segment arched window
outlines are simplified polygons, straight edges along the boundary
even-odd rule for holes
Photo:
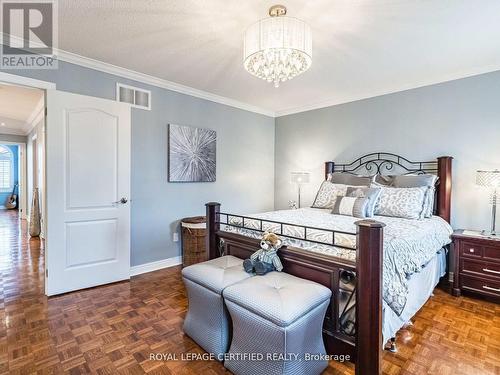
[[[14,180],[13,176],[14,172],[14,156],[11,150],[7,147],[0,145],[0,191],[4,192],[12,190]]]

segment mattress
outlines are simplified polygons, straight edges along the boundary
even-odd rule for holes
[[[354,217],[331,214],[330,210],[311,208],[276,211],[247,215],[251,219],[228,215],[227,222],[235,226],[221,224],[221,230],[240,234],[256,238],[261,236],[260,229],[300,238],[301,239],[282,238],[285,245],[297,247],[311,251],[355,261],[356,231],[355,222],[360,219]],[[435,256],[438,251],[451,242],[450,237],[453,231],[449,224],[437,215],[427,219],[417,220],[390,217],[376,216],[372,219],[385,223],[384,233],[383,298],[386,303],[399,317],[402,313],[408,300],[409,287],[407,282],[412,275],[420,271]],[[330,232],[321,229],[340,231],[334,235]],[[321,228],[304,230],[303,226]],[[222,214],[221,222],[225,220]]]

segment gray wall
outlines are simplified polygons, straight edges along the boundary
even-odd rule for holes
[[[303,191],[304,204],[310,203],[323,177],[323,161],[328,160],[349,161],[365,153],[376,151],[394,152],[415,160],[431,159],[441,155],[454,155],[453,226],[480,229],[489,226],[488,194],[474,184],[477,168],[500,168],[500,72],[493,73],[282,117],[275,120],[271,118],[166,90],[142,84],[61,61],[58,71],[18,71],[21,75],[56,82],[59,90],[114,99],[116,81],[152,90],[152,111],[132,109],[132,266],[179,255],[179,244],[172,242],[172,233],[177,229],[179,218],[203,213],[203,204],[210,200],[221,200],[225,209],[237,212],[254,212],[272,209],[275,201],[276,208],[285,208],[289,199],[296,199],[296,189],[290,182],[290,171],[303,170],[312,172],[312,182]],[[215,129],[218,133],[217,183],[177,184],[167,182],[167,126],[168,122]]]
[[[489,227],[491,209],[488,203],[488,193],[475,185],[475,171],[482,168],[489,169],[500,168],[500,71],[478,76],[330,107],[281,117],[276,120],[275,173],[276,180],[275,199],[276,208],[286,208],[288,200],[296,197],[296,189],[290,182],[290,171],[303,170],[312,172],[312,183],[304,188],[304,204],[310,204],[323,177],[324,160],[348,162],[366,153],[377,151],[393,152],[414,160],[429,160],[442,155],[454,156],[452,219],[453,227],[482,229]]]
[[[108,74],[59,61],[59,69],[55,71],[6,71],[56,83],[59,90],[111,99],[115,99],[115,84],[120,82],[152,90],[152,111],[132,109],[132,254],[131,265],[138,265],[180,255],[180,245],[172,241],[172,233],[178,229],[178,220],[187,216],[204,214],[204,203],[211,201],[222,201],[224,209],[244,213],[249,213],[272,209],[274,205],[274,119],[266,116],[257,114],[132,81]],[[167,183],[167,123],[209,128],[217,130],[217,183]]]

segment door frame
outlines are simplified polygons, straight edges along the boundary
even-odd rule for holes
[[[27,87],[44,90],[44,99],[43,116],[45,120],[45,128],[47,125],[47,90],[56,90],[57,86],[55,82],[41,80],[4,72],[0,72],[0,83]],[[25,191],[26,206],[23,212],[27,214],[27,207],[29,203],[27,200],[27,173],[28,175],[27,166],[27,144],[24,144],[23,151],[23,157],[25,161],[22,163],[24,168],[23,186]],[[47,269],[48,264],[47,260],[47,256],[49,249],[47,238],[45,238],[45,242],[44,261],[45,265],[44,280],[44,293],[47,297],[48,286]],[[43,160],[45,161],[47,156],[46,139],[44,134],[44,141]],[[44,172],[42,177],[45,184],[47,184],[47,169],[44,167]],[[45,230],[48,224],[47,219],[47,210],[45,209],[45,214],[43,218]],[[47,190],[45,187],[44,196],[44,200],[46,203]]]
[[[0,144],[5,145],[15,145],[19,146],[18,153],[18,166],[17,170],[19,183],[18,190],[18,208],[21,213],[21,219],[26,219],[27,207],[27,185],[26,187],[27,180],[27,161],[26,152],[27,142],[0,141]]]
[[[44,122],[42,132],[34,134],[31,138],[31,156],[29,161],[31,164],[31,176],[30,176],[32,184],[31,189],[38,188],[39,192],[41,191],[39,198],[41,221],[41,229],[40,238],[45,240],[45,223],[47,215],[46,210],[46,185],[45,172],[46,168],[45,161],[46,146],[44,137],[46,124]],[[29,144],[30,139],[28,139]]]
[[[54,82],[40,80],[19,75],[2,72],[0,72],[0,83],[27,87],[32,88],[40,89],[44,91],[44,109],[45,127],[46,125],[46,114],[47,110],[46,91],[50,89],[56,90],[57,86]],[[47,270],[47,254],[49,250],[47,245],[47,241],[45,241],[44,258],[45,269],[44,276],[44,294],[47,295],[48,281],[46,276]],[[24,148],[24,157],[26,160],[23,164],[25,170],[24,177],[25,181],[23,181],[25,190],[27,189],[27,172],[26,146]],[[41,176],[46,185],[46,168],[44,168],[44,176]],[[46,160],[46,147],[44,147],[44,152],[43,159]],[[27,210],[27,190],[25,195],[26,199],[26,205],[25,210]],[[43,217],[43,218],[46,227],[47,224],[46,217]],[[46,188],[44,193],[46,197]]]
[[[17,86],[23,86],[32,88],[36,88],[44,90],[49,89],[56,89],[56,83],[53,82],[40,80],[22,76],[8,73],[0,72],[0,83],[19,85]]]

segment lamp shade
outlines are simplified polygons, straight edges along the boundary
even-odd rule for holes
[[[491,188],[496,188],[494,189],[500,188],[500,172],[499,170],[489,171],[484,171],[478,170],[476,176],[476,183],[477,185]]]
[[[310,181],[310,173],[306,172],[291,172],[291,181],[292,183],[301,184],[309,183]]]

